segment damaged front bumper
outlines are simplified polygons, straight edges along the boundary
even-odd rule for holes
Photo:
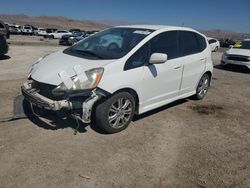
[[[66,110],[70,111],[71,109],[72,113],[75,109],[81,109],[81,117],[83,121],[83,122],[88,123],[90,122],[91,113],[93,105],[102,97],[109,95],[109,93],[101,89],[97,88],[93,90],[87,94],[89,96],[85,96],[84,95],[85,99],[84,101],[78,100],[70,100],[70,96],[66,99],[60,100],[53,100],[46,97],[40,94],[38,90],[36,88],[32,87],[32,83],[27,82],[22,85],[21,88],[22,93],[26,100],[32,104],[33,105],[43,109],[55,111]],[[76,96],[74,93],[74,97],[78,97],[80,96]],[[78,94],[81,95],[82,93]]]
[[[38,93],[37,89],[33,88],[31,83],[24,83],[21,87],[22,94],[24,95],[25,99],[31,103],[32,104],[41,108],[48,109],[46,110],[58,111],[62,109],[68,109],[68,110],[72,109],[72,103],[71,103],[67,100],[59,100],[59,101],[48,99],[50,98],[45,97]]]

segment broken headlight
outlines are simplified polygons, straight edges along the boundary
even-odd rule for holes
[[[102,77],[104,69],[102,68],[96,68],[84,72],[86,73],[81,75],[76,75],[72,77],[71,78],[72,83],[71,86],[65,86],[67,85],[63,82],[52,91],[52,93],[56,95],[74,91],[90,89],[96,88],[100,81]]]

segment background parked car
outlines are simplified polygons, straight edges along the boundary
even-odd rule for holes
[[[51,33],[54,33],[58,30],[55,28],[48,28],[44,29],[46,30],[46,35],[44,35],[44,38],[49,38]]]
[[[226,47],[227,49],[230,45],[234,45],[236,42],[232,39],[227,38],[225,39],[221,39],[219,40],[221,48],[222,47]]]
[[[8,51],[8,44],[6,40],[5,35],[0,33],[0,56],[1,56],[7,53]]]
[[[68,35],[63,35],[59,41],[59,44],[62,45],[71,45],[85,38],[86,33],[82,31],[78,32],[74,32],[70,35],[66,34]]]
[[[11,35],[15,35],[20,33],[19,32],[16,26],[14,25],[9,25],[9,30]]]
[[[210,48],[212,52],[216,52],[220,47],[220,43],[217,39],[213,38],[207,37],[208,42],[210,46]]]
[[[72,33],[68,31],[64,30],[59,30],[53,33],[51,33],[49,34],[50,38],[55,39],[60,39],[63,35],[67,34],[71,35]]]
[[[0,34],[1,32],[4,36],[5,35],[6,38],[9,39],[10,33],[8,26],[6,24],[5,25],[3,21],[0,21]]]
[[[231,64],[235,65],[244,66],[250,69],[250,39],[246,39],[239,43],[238,43],[225,52],[222,56],[221,63],[222,66],[227,66],[225,65]]]
[[[33,35],[33,30],[32,26],[28,25],[24,25],[24,27],[23,25],[21,30],[23,35]]]
[[[43,36],[47,35],[46,29],[44,28],[36,28],[38,29],[34,31],[34,34],[37,36]]]
[[[75,29],[71,29],[68,31],[72,33],[77,32],[81,32],[81,29],[73,28]]]

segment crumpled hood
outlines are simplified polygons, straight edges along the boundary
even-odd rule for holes
[[[71,77],[75,75],[77,75],[76,74],[73,68],[80,65],[82,70],[86,71],[87,70],[94,68],[102,67],[109,63],[110,63],[116,60],[91,60],[64,54],[63,51],[58,51],[47,56],[38,63],[33,65],[32,70],[30,74],[31,78],[39,82],[46,83],[52,85],[58,85],[63,82],[59,75],[60,72],[64,71]]]
[[[232,48],[228,50],[227,53],[227,54],[232,55],[236,55],[249,56],[250,58],[250,50],[246,49]]]

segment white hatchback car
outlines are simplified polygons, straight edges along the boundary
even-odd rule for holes
[[[210,48],[212,52],[216,52],[220,47],[220,43],[217,39],[213,38],[207,37],[208,42],[210,46]]]
[[[239,65],[244,66],[250,69],[250,39],[246,39],[241,42],[242,43],[237,44],[232,47],[222,55],[221,64],[223,66],[230,64]]]
[[[32,67],[28,81],[22,85],[22,92],[26,100],[35,106],[54,111],[64,111],[77,114],[81,117],[82,121],[88,123],[93,119],[95,124],[108,133],[113,133],[118,132],[126,128],[133,118],[134,114],[141,114],[180,99],[193,96],[197,99],[202,99],[207,93],[211,80],[213,68],[210,48],[204,35],[190,28],[167,26],[145,25],[138,25],[134,26],[123,26],[107,29],[87,38],[72,46],[62,51],[56,52],[38,60]],[[113,45],[110,41],[112,47],[98,44],[104,39],[114,41],[111,36],[117,36],[122,37],[121,41],[121,45]]]

